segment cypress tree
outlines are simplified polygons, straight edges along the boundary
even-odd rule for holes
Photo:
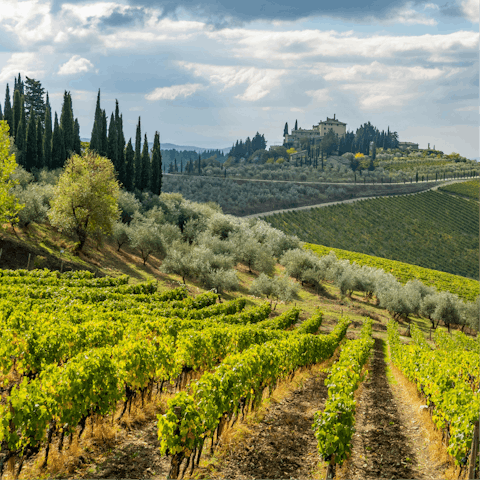
[[[74,150],[74,119],[72,105],[72,101],[71,97],[70,92],[65,91],[61,114],[60,119],[60,128],[63,136],[64,142],[64,146],[66,155],[64,159],[70,157]]]
[[[40,118],[41,122],[43,122],[45,117],[45,112],[46,106],[43,98],[45,90],[42,86],[40,81],[30,78],[26,75],[25,88],[25,107],[28,112],[33,110],[37,118]]]
[[[116,126],[117,148],[117,160],[118,168],[117,166],[119,180],[124,185],[126,180],[125,149],[125,139],[123,131],[123,116],[119,114],[116,120]]]
[[[59,125],[57,113],[55,111],[55,116],[53,132],[52,139],[52,155],[51,168],[54,169],[63,167],[66,156],[63,136]]]
[[[15,137],[15,144],[19,152],[18,159],[18,163],[23,166],[25,166],[25,145],[26,129],[27,125],[26,124],[25,111],[23,103],[23,95],[20,102],[20,119]]]
[[[148,147],[147,135],[145,133],[141,161],[141,190],[150,190],[151,169],[151,165]]]
[[[37,150],[37,165],[36,165],[38,169],[42,169],[45,165],[44,156],[43,143],[44,135],[44,131],[41,118],[37,116],[36,124],[36,128]]]
[[[135,177],[134,186],[140,190],[141,190],[141,180],[142,176],[141,173],[142,169],[141,146],[141,122],[139,118],[136,131],[135,146],[135,155],[134,159],[135,171]]]
[[[15,90],[19,90],[20,94],[20,95],[24,95],[24,84],[21,78],[20,72],[18,75],[18,80],[16,80],[15,86]]]
[[[3,120],[3,115],[1,106],[1,102],[0,104],[0,120]]]
[[[16,137],[18,127],[21,119],[22,113],[22,97],[19,90],[17,88],[14,92],[13,109],[13,136]]]
[[[10,137],[11,136],[13,136],[13,112],[11,104],[10,94],[9,90],[9,86],[7,83],[6,90],[4,106],[4,120],[6,120],[9,126]]]
[[[116,130],[116,126],[114,116],[112,112],[110,120],[108,131],[107,146],[107,156],[112,162],[118,173],[117,154],[117,145]]]
[[[158,131],[155,134],[152,152],[152,164],[151,189],[154,194],[160,195],[161,191],[162,174],[161,167],[161,160],[160,139]]]
[[[295,121],[295,126],[294,130],[298,130],[298,120]]]
[[[33,168],[37,166],[37,154],[36,121],[35,113],[32,108],[30,113],[26,132],[24,166],[27,171],[32,171],[32,167]]]
[[[52,128],[51,109],[48,100],[48,92],[47,97],[45,117],[45,126],[43,144],[43,161],[46,168],[50,168],[52,161]]]
[[[287,135],[288,135],[288,124],[286,121],[284,129],[284,136]],[[258,132],[257,133],[258,135]]]
[[[74,126],[74,138],[73,151],[79,155],[81,155],[81,148],[80,129],[78,119],[75,119]]]
[[[199,153],[198,162],[198,175],[201,175],[201,157]]]
[[[102,111],[100,107],[100,88],[97,95],[97,99],[93,125],[90,142],[90,149],[100,154],[102,144],[101,140],[102,122]]]
[[[107,155],[108,142],[107,141],[107,118],[105,110],[103,110],[102,113],[101,121],[100,140],[101,149],[99,153],[102,157]]]
[[[128,191],[133,191],[134,187],[134,180],[135,176],[134,161],[135,155],[132,144],[131,138],[130,138],[126,148],[125,156],[126,170],[124,185]]]

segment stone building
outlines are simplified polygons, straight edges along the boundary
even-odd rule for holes
[[[284,135],[284,146],[288,148],[293,147],[297,150],[301,145],[301,141],[304,137],[314,141],[312,143],[319,143],[331,128],[339,137],[344,137],[346,134],[346,123],[341,122],[337,119],[335,113],[333,118],[327,117],[327,121],[320,121],[318,125],[313,125],[311,129],[305,129],[299,128],[293,131],[289,134]]]
[[[418,150],[419,146],[419,144],[418,143],[408,142],[398,142],[398,148],[404,150],[408,148],[410,148]]]

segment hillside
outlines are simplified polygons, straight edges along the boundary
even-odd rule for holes
[[[315,321],[318,341],[335,333],[347,315],[351,323],[341,344],[343,350],[349,342],[360,338],[364,320],[371,317],[374,342],[370,359],[367,364],[369,374],[356,393],[356,433],[352,440],[352,456],[337,471],[338,478],[378,478],[379,474],[394,478],[401,476],[425,480],[432,477],[453,479],[458,477],[458,469],[453,468],[429,415],[418,408],[425,401],[416,393],[414,385],[391,363],[386,329],[392,315],[358,291],[344,297],[335,285],[325,281],[325,288],[321,296],[310,286],[301,286],[295,306],[301,309],[293,327],[276,325],[295,305],[279,302],[266,320],[274,329],[263,335],[294,340],[295,330],[307,329],[309,322]],[[226,318],[215,320],[213,312],[204,326],[200,319],[191,324],[209,334],[197,335],[192,329],[187,336],[179,334],[183,347],[178,350],[184,360],[190,358],[194,363],[170,383],[158,380],[148,384],[145,376],[134,375],[136,392],[131,398],[130,407],[119,401],[113,411],[105,405],[99,415],[88,415],[85,423],[74,428],[73,443],[54,431],[47,464],[42,467],[46,452],[44,447],[25,460],[19,479],[64,477],[85,478],[144,478],[163,479],[171,472],[172,456],[161,455],[157,417],[172,411],[166,402],[188,392],[188,381],[208,378],[204,364],[222,344],[221,337],[249,331],[252,325],[226,327]],[[166,300],[172,289],[180,284],[181,277],[158,272],[160,260],[154,256],[145,264],[132,248],[118,253],[116,246],[106,240],[100,245],[88,240],[85,251],[77,257],[69,253],[74,245],[66,238],[45,225],[18,232],[17,253],[24,249],[23,260],[34,244],[43,244],[54,257],[59,253],[82,266],[101,274],[116,275],[118,282],[105,278],[111,287],[100,286],[95,278],[78,280],[42,274],[41,279],[14,286],[8,277],[0,277],[0,290],[4,307],[22,296],[36,300],[35,315],[29,328],[37,321],[41,323],[39,332],[45,334],[43,321],[60,322],[72,328],[93,328],[91,340],[100,341],[118,335],[123,321],[128,319],[127,328],[135,328],[137,320],[141,321],[137,334],[143,334],[145,328],[159,328],[161,322],[156,303],[163,308],[170,302],[180,304],[183,300]],[[316,439],[311,428],[315,412],[323,410],[330,398],[324,380],[335,361],[339,360],[340,348],[332,356],[317,364],[299,368],[290,376],[281,376],[271,392],[261,389],[256,403],[241,416],[240,412],[224,426],[213,452],[206,443],[197,468],[192,475],[187,470],[184,478],[274,478],[320,479],[325,477],[327,463],[320,461]],[[248,290],[258,274],[238,264],[239,290],[222,294],[223,303],[206,307],[220,312],[229,307],[229,300],[246,298],[245,318],[265,301],[251,296]],[[147,350],[150,340],[138,346],[130,340],[119,348],[108,348],[108,355],[126,355],[121,348],[135,349],[146,364],[126,363],[124,367],[146,369],[151,359]],[[399,321],[400,333],[405,334],[409,323],[418,326],[430,345],[434,345],[428,320],[413,316]],[[128,285],[142,280],[157,280],[159,293],[142,294],[143,290],[157,290],[157,285],[146,284],[137,292]],[[188,295],[196,295],[197,303],[207,291],[195,282],[187,281]],[[80,350],[81,372],[89,368],[88,359],[95,353]],[[54,289],[77,282],[84,286],[80,289],[70,288],[55,296]],[[207,340],[213,333],[212,324],[221,329],[221,335],[215,342]],[[205,349],[203,355],[185,356],[192,347]],[[89,300],[96,290],[108,299],[101,302]],[[104,366],[101,378],[110,378],[115,373]],[[32,304],[20,302],[27,318]],[[191,307],[196,318],[205,318],[200,315],[200,305]],[[56,352],[62,352],[69,343],[60,340]],[[38,355],[52,348],[50,337]],[[193,320],[178,320],[167,328],[180,328],[181,323]],[[15,288],[16,299],[8,299],[8,288]],[[70,313],[66,315],[50,315],[56,309]],[[277,264],[274,271],[278,275],[286,270]],[[68,328],[58,330],[58,335],[69,335]],[[3,478],[12,480],[12,471],[6,471]],[[229,350],[237,348],[235,342],[227,342]],[[401,335],[402,342],[413,342],[410,338]],[[82,388],[87,388],[89,380],[85,376]],[[132,275],[128,284],[122,274]],[[38,396],[36,407],[45,400]],[[371,429],[382,427],[374,436]],[[29,410],[24,408],[25,418],[29,418]],[[199,343],[190,341],[195,334]],[[202,348],[201,337],[208,341]],[[315,317],[318,307],[323,314]],[[224,394],[229,396],[233,390],[227,389]],[[11,240],[13,232],[4,235]]]
[[[289,234],[295,234],[303,241],[385,258],[446,272],[474,279],[478,279],[478,255],[479,235],[478,202],[441,192],[430,191],[409,196],[358,201],[354,204],[344,204],[309,210],[282,213],[264,217],[269,224]]]

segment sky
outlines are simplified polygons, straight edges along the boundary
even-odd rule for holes
[[[457,152],[468,158],[479,158],[479,0],[438,0],[434,1],[366,0],[309,1],[287,0],[137,0],[123,1],[1,0],[0,17],[0,101],[3,109],[5,87],[8,82],[11,90],[17,73],[39,80],[49,93],[53,110],[60,112],[64,90],[72,93],[74,115],[79,119],[81,137],[90,138],[98,88],[101,92],[101,105],[109,117],[118,98],[126,138],[134,138],[136,124],[141,116],[142,132],[152,142],[155,131],[159,131],[161,142],[209,148],[225,148],[258,132],[265,135],[268,145],[282,144],[285,121],[292,129],[297,119],[299,127],[308,128],[335,115],[352,132],[368,121],[380,130],[397,131],[400,141],[418,142],[420,148],[435,147],[447,153]]]

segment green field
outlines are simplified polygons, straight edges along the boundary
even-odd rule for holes
[[[296,235],[303,241],[393,260],[476,279],[479,274],[479,225],[478,204],[465,199],[432,191],[400,197],[387,197],[301,211],[287,212],[263,218],[274,227],[287,233]]]
[[[440,191],[444,191],[450,193],[458,194],[462,196],[468,197],[472,199],[479,200],[480,181],[478,180],[473,180],[461,183],[456,183],[451,185],[447,185],[439,188]]]
[[[327,255],[332,250],[339,259],[346,259],[359,265],[364,265],[382,269],[387,272],[392,274],[403,284],[410,280],[417,279],[427,285],[435,287],[439,291],[449,291],[468,301],[474,301],[480,292],[480,285],[478,281],[469,279],[464,277],[421,267],[401,262],[335,248],[312,244],[306,244],[304,247],[310,249],[320,256]]]

